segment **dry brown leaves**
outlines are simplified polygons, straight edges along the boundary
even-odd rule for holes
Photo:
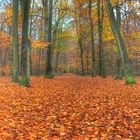
[[[32,77],[31,82],[32,88],[27,88],[14,84],[10,82],[10,78],[0,78],[0,140],[69,140],[140,140],[140,78],[138,78],[138,84],[136,85],[128,86],[124,85],[124,81],[116,81],[111,78],[107,78],[105,79],[98,77],[93,78],[89,77],[83,77],[72,75],[66,75],[62,76],[58,76],[53,79],[49,80],[42,77]]]

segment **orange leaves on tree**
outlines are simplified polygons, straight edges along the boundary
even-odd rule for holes
[[[10,47],[11,42],[11,38],[9,34],[5,32],[0,31],[0,47]]]
[[[51,43],[47,43],[43,41],[35,40],[30,39],[31,43],[32,43],[32,47],[35,48],[42,48],[49,47],[47,46]]]

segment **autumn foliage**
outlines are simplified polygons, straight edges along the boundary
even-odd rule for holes
[[[49,80],[42,77],[31,77],[31,88],[21,87],[17,84],[11,83],[9,78],[1,78],[0,93],[1,93],[0,100],[0,105],[1,109],[0,114],[0,139],[10,140],[34,140],[38,139],[43,140],[135,140],[140,140],[140,111],[139,113],[140,105],[140,77],[137,78],[138,82],[137,85],[127,86],[124,85],[124,81],[120,80],[119,81],[115,81],[110,77],[104,79],[99,77],[94,78],[77,76],[69,74],[62,76],[58,76],[53,79]]]
[[[48,0],[0,0],[0,140],[140,140],[140,48],[140,26],[139,22],[140,16],[140,0]]]

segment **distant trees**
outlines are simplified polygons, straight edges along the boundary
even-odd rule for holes
[[[83,24],[82,11],[83,13],[82,9],[82,5],[78,0],[77,4],[75,1],[74,5],[75,3],[74,8],[74,14],[75,23],[77,38],[77,42],[79,49],[80,66],[81,75],[85,76],[83,75],[85,75],[84,65],[83,52],[84,54],[83,50],[84,52],[83,47],[83,43],[84,35]],[[77,9],[77,12],[75,12],[76,11]]]
[[[84,38],[83,37],[85,33],[86,31],[90,39],[91,43],[89,44],[93,47],[91,47],[90,52],[92,52],[91,59],[91,72],[92,76],[95,76],[95,71],[98,71],[99,75],[103,77],[105,77],[105,59],[104,46],[103,42],[104,30],[110,26],[112,30],[116,40],[118,47],[118,52],[119,52],[117,60],[117,67],[116,79],[120,79],[122,76],[122,68],[123,66],[124,76],[125,74],[126,83],[131,84],[135,83],[136,82],[132,71],[131,65],[130,65],[128,53],[122,36],[121,31],[120,25],[121,17],[119,9],[119,6],[116,5],[116,2],[110,2],[110,0],[106,0],[106,3],[100,0],[98,0],[95,2],[91,0],[85,1],[76,0],[75,2],[74,0],[74,4],[77,8],[76,15],[74,16],[75,20],[76,30],[81,37],[81,40],[79,44],[81,44],[80,51],[82,54],[80,57],[80,61],[83,67],[84,67],[84,59],[82,59],[85,51],[83,46],[85,42],[82,42]],[[85,19],[87,19],[87,21],[85,24],[85,29],[88,21],[89,23],[89,27],[85,32],[83,21],[84,23]],[[97,62],[96,55],[98,51],[99,53],[98,60],[98,64],[95,62]],[[98,39],[98,49],[94,46],[97,42]],[[108,17],[107,17],[106,13],[108,13],[109,19],[107,24],[107,21]],[[116,10],[116,14],[115,16],[114,10]],[[126,4],[122,4],[121,2],[121,6]],[[95,12],[95,7],[97,7],[97,8]],[[104,19],[106,20],[105,22],[104,24]],[[98,68],[97,70],[97,65],[99,66]],[[78,39],[79,41],[79,36],[78,35]],[[110,4],[114,4],[113,6]],[[105,11],[105,7],[106,5],[106,9]],[[96,34],[97,32],[98,36]]]
[[[135,6],[132,2],[117,2],[109,0],[104,1],[100,0],[95,1],[91,0],[84,1],[82,0],[74,0],[70,2],[66,0],[56,1],[58,0],[43,0],[39,1],[33,0],[34,1],[28,0],[23,1],[21,0],[12,0],[6,2],[5,10],[0,11],[1,18],[0,21],[0,33],[6,35],[9,40],[8,36],[12,34],[12,80],[16,82],[20,81],[20,84],[24,86],[30,86],[29,80],[31,68],[32,68],[32,74],[44,74],[48,78],[53,78],[53,73],[66,72],[75,72],[83,75],[90,74],[93,76],[99,75],[104,77],[108,74],[114,75],[116,79],[122,78],[122,74],[124,74],[127,84],[132,84],[136,82],[132,70],[132,68],[129,61],[138,58],[138,54],[136,46],[139,46],[138,23],[138,16]],[[5,59],[10,59],[10,49],[8,48],[1,47],[0,51],[5,53],[0,56],[0,60],[4,68],[11,60],[7,61]],[[32,9],[30,13],[31,1],[32,3]],[[8,43],[1,43],[2,46]],[[10,5],[13,1],[13,7]],[[12,15],[12,23],[10,18]],[[138,61],[135,65],[139,65]],[[21,6],[18,5],[20,1]],[[137,68],[134,69],[138,72]],[[12,8],[12,12],[10,12]],[[1,41],[4,36],[0,40]],[[132,61],[133,65],[134,61]]]

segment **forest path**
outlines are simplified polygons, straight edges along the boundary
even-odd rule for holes
[[[0,78],[0,136],[0,140],[38,140],[36,139],[45,140],[87,140],[91,139],[94,140],[100,139],[103,140],[122,140],[125,138],[130,138],[126,140],[139,140],[140,138],[140,77],[137,78],[138,82],[136,85],[126,86],[122,80],[116,81],[110,77],[106,78],[96,77],[94,78],[85,76],[85,77],[69,74],[54,77],[54,79],[46,79],[42,77],[31,77],[31,88],[22,87],[18,85],[11,82],[10,78]]]

